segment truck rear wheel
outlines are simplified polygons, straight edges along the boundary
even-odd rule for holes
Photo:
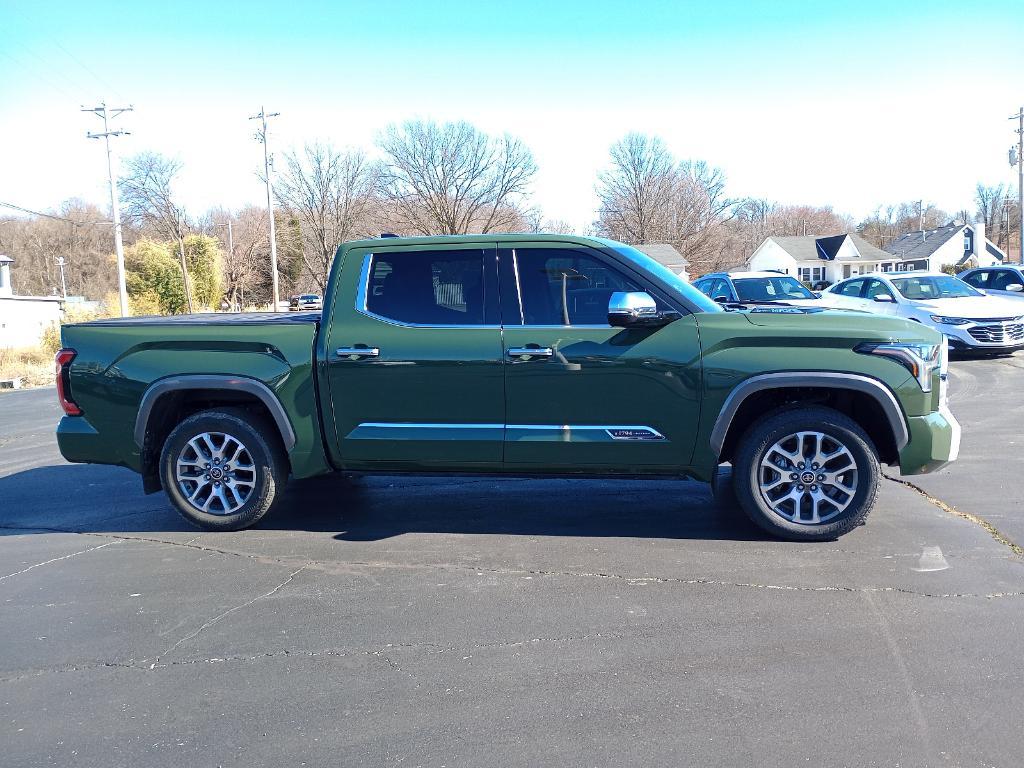
[[[833,540],[863,523],[874,504],[880,477],[878,458],[870,439],[858,424],[840,412],[816,406],[791,409],[771,414],[753,424],[744,435],[736,452],[734,486],[740,505],[755,524],[780,538],[801,541]]]
[[[274,426],[267,421],[242,410],[226,408],[199,412],[183,420],[171,433],[165,442],[160,459],[160,473],[163,486],[173,505],[186,519],[208,530],[235,531],[252,526],[270,511],[283,492],[288,474],[286,461]]]

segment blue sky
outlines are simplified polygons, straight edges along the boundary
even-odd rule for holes
[[[882,202],[921,198],[952,211],[970,205],[975,183],[1011,180],[1005,151],[1014,138],[1008,118],[1024,100],[1024,23],[1018,3],[816,3],[470,2],[238,3],[23,3],[0,0],[0,200],[43,209],[74,195],[102,202],[106,194],[102,147],[83,136],[100,122],[77,108],[104,98],[111,104],[133,103],[136,111],[121,118],[133,135],[117,141],[120,153],[154,149],[182,159],[181,196],[194,214],[216,203],[234,207],[261,200],[256,171],[262,157],[247,117],[265,106],[282,113],[273,126],[272,143],[280,150],[315,138],[372,149],[375,138],[389,122],[410,118],[465,119],[490,132],[510,131],[531,147],[540,167],[534,193],[546,214],[585,228],[593,218],[595,178],[613,141],[632,129],[660,135],[678,157],[701,158],[726,170],[730,195],[764,197],[790,203],[830,204],[859,218]]]

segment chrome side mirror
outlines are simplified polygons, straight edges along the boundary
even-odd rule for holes
[[[895,298],[888,294],[879,294],[873,297],[874,302],[891,303],[895,302]]]
[[[614,327],[659,326],[678,318],[678,313],[672,312],[659,313],[655,299],[645,292],[613,292],[609,300],[608,311],[608,324]]]
[[[1006,286],[1005,290],[1009,292],[1016,292],[1018,293],[1024,291],[1024,285],[1017,283],[1011,283]]]

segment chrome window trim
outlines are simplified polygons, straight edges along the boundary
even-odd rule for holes
[[[364,256],[357,287],[354,308],[357,313],[374,320],[398,327],[424,329],[449,329],[474,330],[483,329],[498,330],[502,326],[493,324],[468,324],[452,325],[424,324],[407,322],[379,315],[367,309],[369,275],[374,253],[370,252]]]

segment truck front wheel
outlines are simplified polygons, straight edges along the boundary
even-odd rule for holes
[[[755,524],[778,537],[800,541],[821,541],[835,539],[863,523],[874,505],[880,477],[878,457],[870,439],[858,424],[843,414],[830,408],[814,406],[790,409],[771,414],[753,424],[742,437],[735,456],[734,488],[741,506]]]
[[[231,531],[244,529],[254,524],[269,512],[283,492],[288,475],[287,464],[273,425],[258,416],[239,410],[226,408],[199,412],[183,420],[168,436],[161,453],[160,472],[163,486],[173,505],[186,519],[208,530]]]

